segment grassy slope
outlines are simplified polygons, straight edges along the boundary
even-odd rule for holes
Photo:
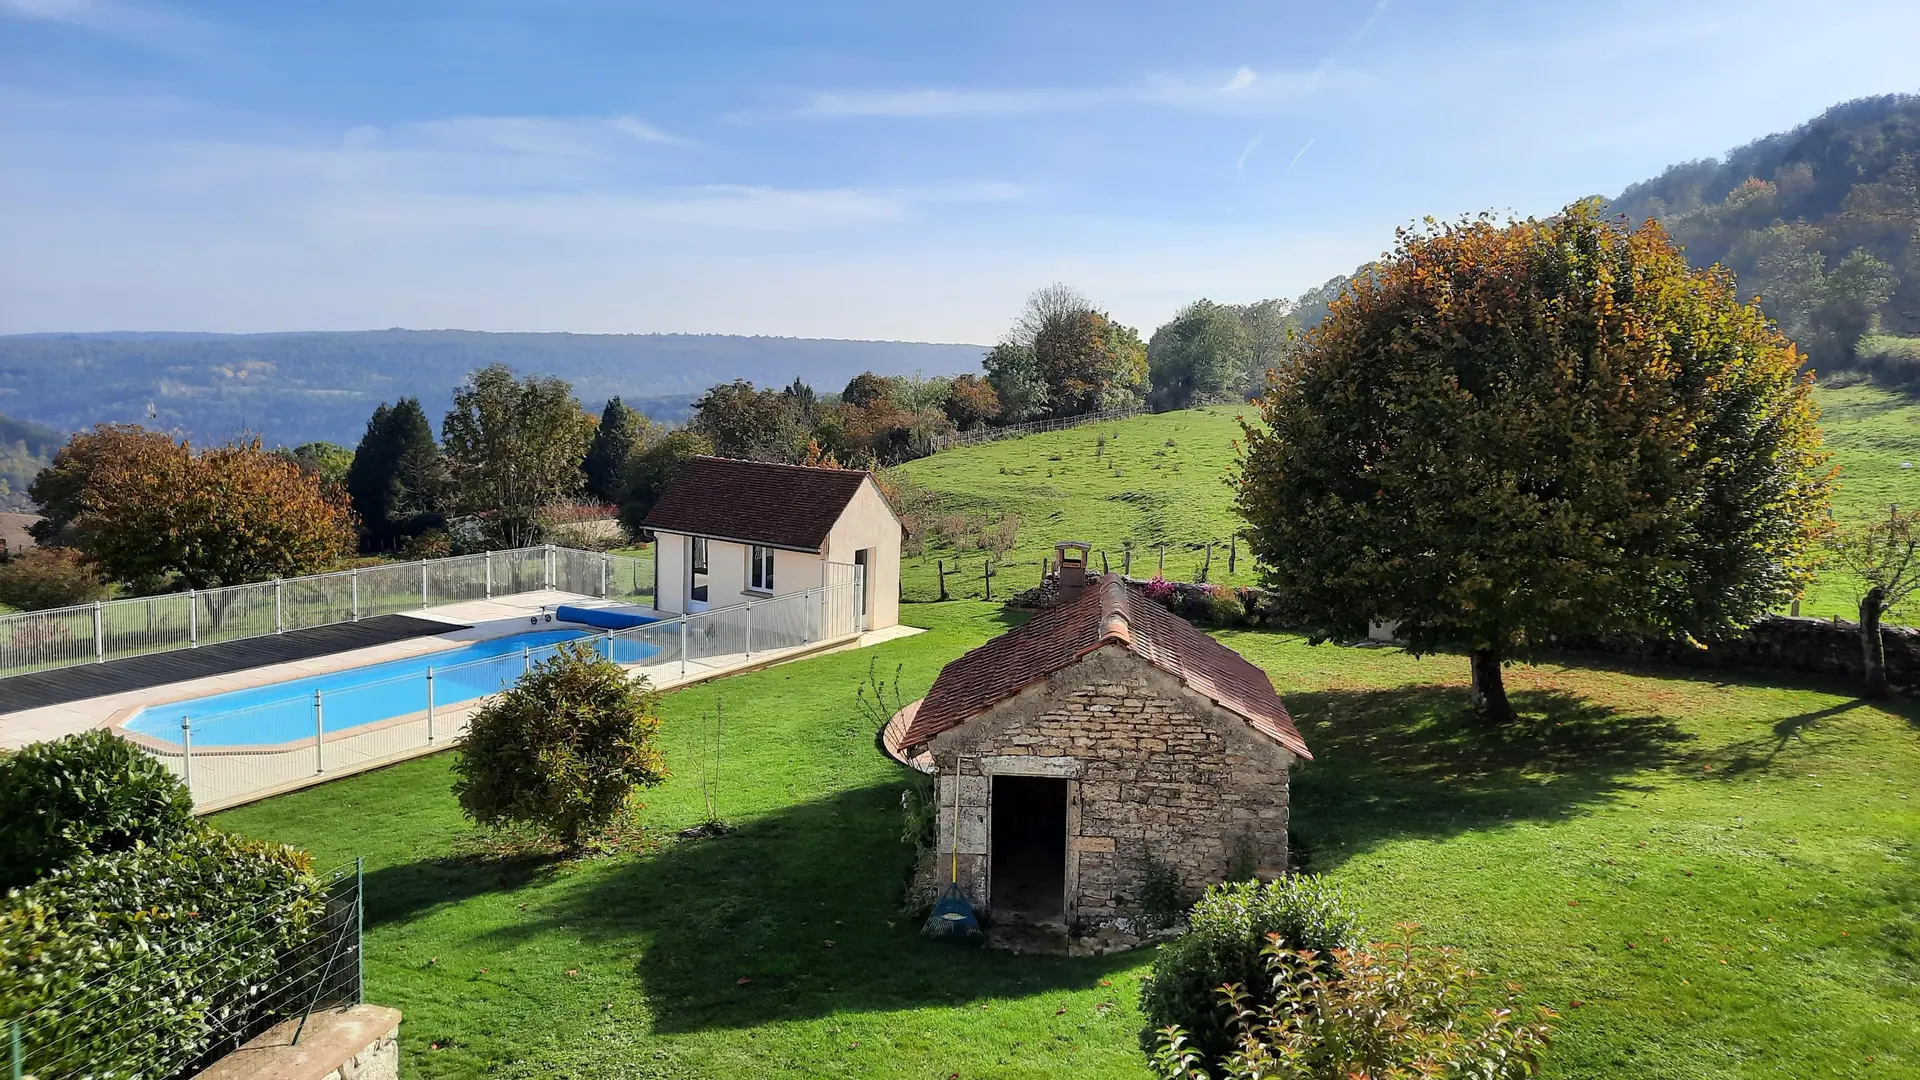
[[[1531,722],[1506,734],[1463,726],[1465,664],[1454,658],[1307,645],[1291,635],[1236,631],[1225,640],[1273,673],[1318,757],[1294,777],[1294,824],[1316,867],[1341,880],[1377,932],[1409,918],[1566,1013],[1548,1073],[1563,1077],[1920,1077],[1920,896],[1913,843],[1920,834],[1920,709],[1866,706],[1830,689],[1605,668],[1519,667],[1509,681]],[[894,909],[907,856],[898,839],[900,772],[878,755],[851,701],[872,655],[919,691],[946,660],[1004,627],[995,608],[965,601],[907,609],[929,633],[869,651],[820,658],[669,695],[662,738],[677,776],[648,796],[647,819],[664,835],[701,817],[697,757],[716,696],[724,695],[727,739],[720,805],[739,833],[560,868],[454,857],[464,828],[448,791],[448,757],[423,759],[221,815],[224,826],[311,847],[326,864],[364,853],[369,861],[369,996],[401,1008],[408,1076],[730,1076],[965,1077],[1140,1076],[1135,998],[1147,955],[1071,960],[963,951],[919,940]]]
[[[1235,574],[1227,574],[1225,541],[1238,525],[1226,477],[1233,463],[1232,441],[1240,434],[1235,417],[1251,410],[1216,407],[1097,425],[943,453],[905,466],[920,483],[945,495],[952,509],[988,515],[1012,512],[1022,517],[1018,546],[1003,563],[1005,576],[995,578],[996,596],[1033,585],[1056,540],[1082,539],[1105,551],[1116,568],[1126,541],[1136,543],[1135,573],[1151,575],[1158,555],[1140,553],[1152,544],[1169,542],[1166,575],[1191,581],[1204,557],[1198,545],[1217,540],[1211,580],[1255,585],[1252,565],[1241,559]],[[1859,518],[1893,503],[1920,503],[1920,404],[1865,385],[1818,391],[1828,442],[1843,473],[1833,507],[1841,519]],[[1852,616],[1857,598],[1852,582],[1830,574],[1814,585],[1802,606],[1803,614]],[[924,559],[908,559],[902,579],[909,600],[936,597],[935,560],[954,565],[952,552],[934,552]],[[976,551],[959,558],[960,572],[949,577],[950,596],[980,596],[982,555]]]

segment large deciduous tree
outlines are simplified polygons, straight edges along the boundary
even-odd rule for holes
[[[450,500],[451,477],[426,415],[417,398],[402,398],[393,407],[383,404],[374,411],[346,473],[345,486],[362,526],[368,547],[377,550],[441,525]]]
[[[782,390],[758,389],[750,381],[738,379],[712,387],[694,403],[694,413],[687,428],[708,441],[719,455],[737,458],[786,462],[798,461],[804,454],[808,440],[799,412],[800,402]]]
[[[1880,619],[1920,589],[1920,509],[1903,511],[1893,505],[1885,517],[1851,524],[1836,531],[1830,543],[1838,562],[1857,577],[1866,588],[1858,603],[1860,637],[1863,656],[1865,696],[1882,698],[1889,692]]]
[[[623,495],[622,480],[628,461],[634,453],[645,445],[652,432],[651,420],[624,404],[617,395],[609,400],[603,410],[591,444],[583,462],[586,495],[607,503],[617,503]]]
[[[983,366],[1001,407],[1001,418],[1010,423],[1037,417],[1065,417],[1140,403],[1147,387],[1147,349],[1136,331],[1112,320],[1072,287],[1056,283],[1032,293],[1005,339],[985,356]]]
[[[715,451],[712,444],[694,431],[674,430],[651,442],[630,458],[623,477],[619,519],[629,536],[640,537],[644,530],[644,519],[664,492],[678,477],[688,461],[695,457],[710,455]]]
[[[203,589],[319,572],[330,568],[352,550],[354,530],[351,512],[340,492],[281,455],[263,450],[257,438],[198,451],[164,437],[127,444],[134,452],[100,459],[90,473],[80,498],[82,509],[73,526],[86,540],[85,551],[111,578],[156,584],[175,577],[190,587]]]
[[[496,364],[473,373],[455,394],[453,407],[443,422],[442,439],[458,508],[481,517],[496,541],[513,548],[537,542],[541,535],[541,510],[548,505],[578,494],[584,482],[580,467],[594,435],[594,424],[564,380],[547,376],[517,377],[508,366]]]
[[[1552,220],[1496,225],[1485,218],[1401,234],[1396,251],[1336,301],[1295,362],[1276,374],[1260,407],[1265,426],[1248,425],[1237,502],[1283,614],[1321,640],[1362,635],[1372,617],[1395,621],[1414,651],[1469,651],[1477,704],[1491,720],[1511,717],[1500,668],[1566,637],[1619,634],[1710,637],[1730,633],[1797,593],[1810,576],[1832,479],[1801,357],[1721,270],[1692,270],[1658,226],[1626,231],[1579,203]]]
[[[86,539],[75,532],[74,524],[84,511],[84,496],[97,469],[104,463],[134,460],[167,452],[174,444],[168,435],[136,425],[107,423],[74,435],[55,455],[48,467],[36,475],[27,492],[40,509],[43,518],[28,529],[40,545],[86,547]]]
[[[1153,403],[1158,410],[1177,409],[1231,398],[1244,391],[1252,354],[1252,342],[1237,309],[1202,299],[1183,308],[1167,323],[1155,330],[1148,344],[1148,361]]]

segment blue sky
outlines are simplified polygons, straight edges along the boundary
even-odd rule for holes
[[[0,0],[0,332],[132,329],[236,331],[413,327],[610,332],[680,331],[986,342],[998,337],[1029,290],[1063,279],[1145,332],[1195,296],[1236,301],[1295,294],[1380,253],[1399,224],[1488,209],[1537,214],[1790,126],[1850,97],[1920,88],[1920,4],[1598,0],[1587,4],[1385,3],[598,3],[585,0],[184,4],[126,0]]]

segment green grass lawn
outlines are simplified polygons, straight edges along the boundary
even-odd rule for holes
[[[1314,868],[1339,879],[1376,933],[1408,919],[1564,1013],[1548,1074],[1561,1077],[1920,1077],[1920,883],[1914,844],[1920,837],[1920,708],[1865,705],[1831,687],[1613,667],[1520,666],[1508,674],[1524,724],[1491,733],[1465,722],[1464,661],[1382,649],[1312,648],[1293,635],[1229,631],[1222,638],[1271,672],[1317,756],[1293,778],[1294,829]],[[674,778],[647,795],[646,819],[661,838],[702,818],[698,761],[717,699],[725,712],[721,812],[737,833],[568,865],[462,856],[469,834],[449,793],[448,755],[422,759],[219,815],[223,826],[308,847],[326,864],[367,856],[369,997],[404,1010],[404,1069],[409,1077],[970,1077],[1139,1076],[1137,988],[1148,953],[1074,960],[973,951],[922,941],[897,909],[909,851],[900,843],[902,772],[879,756],[853,695],[871,660],[902,668],[910,696],[930,683],[942,663],[1005,627],[996,607],[960,600],[905,611],[930,632],[871,650],[830,655],[669,694],[662,735]]]
[[[917,482],[942,494],[949,509],[989,517],[1012,512],[1022,518],[1017,547],[997,563],[996,598],[1034,585],[1056,541],[1086,539],[1118,570],[1123,549],[1132,542],[1134,574],[1150,577],[1159,566],[1158,544],[1166,543],[1166,577],[1195,581],[1208,541],[1216,541],[1209,581],[1257,585],[1257,572],[1250,559],[1240,558],[1233,573],[1227,567],[1227,539],[1240,525],[1228,482],[1241,415],[1254,416],[1252,408],[1219,406],[1129,419],[947,451],[903,466]],[[1920,402],[1867,385],[1817,389],[1826,439],[1842,472],[1833,505],[1836,518],[1849,521],[1884,511],[1889,503],[1920,504]],[[905,560],[902,589],[911,601],[937,598],[936,563],[960,568],[948,578],[949,596],[981,597],[984,554],[943,551]],[[1804,615],[1854,617],[1860,590],[1847,574],[1831,570],[1814,583],[1801,605]]]

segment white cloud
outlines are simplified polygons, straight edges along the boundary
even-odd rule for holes
[[[1222,77],[1160,76],[1138,85],[1073,88],[921,88],[863,91],[834,91],[817,94],[798,111],[800,115],[816,117],[925,117],[1029,114],[1146,105],[1201,111],[1257,111],[1287,106],[1331,85],[1353,85],[1360,76],[1324,67],[1308,71],[1279,70],[1262,72],[1243,66]]]
[[[210,43],[211,27],[202,21],[159,6],[122,0],[0,0],[0,15],[25,20],[59,23],[161,49],[184,51],[202,50]]]

